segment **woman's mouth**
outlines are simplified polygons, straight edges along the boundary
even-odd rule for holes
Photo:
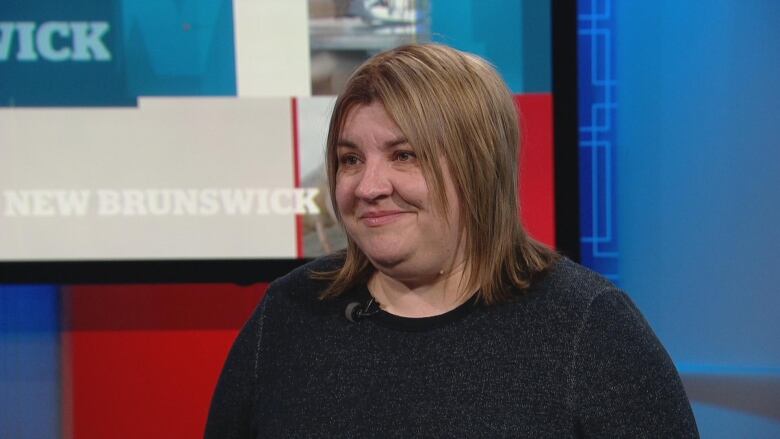
[[[370,227],[377,227],[395,222],[408,212],[397,210],[383,210],[381,211],[372,211],[361,213],[359,216],[360,221],[364,224]]]

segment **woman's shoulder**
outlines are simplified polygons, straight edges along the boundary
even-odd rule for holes
[[[628,295],[605,277],[563,257],[537,286],[560,319],[552,330],[557,339],[568,328],[569,361],[567,366],[571,384],[570,394],[571,408],[587,436],[601,437],[605,436],[642,437],[660,434],[664,437],[697,437],[695,422],[681,382],[671,359],[647,321]]]
[[[275,280],[269,284],[262,299],[258,304],[249,320],[249,325],[262,326],[267,330],[277,324],[284,326],[293,322],[339,311],[333,306],[339,306],[333,301],[320,300],[321,293],[328,288],[330,281],[320,275],[337,269],[343,264],[343,257],[337,254],[333,254],[307,262]]]
[[[566,258],[562,257],[556,262],[526,290],[519,293],[509,306],[499,308],[507,320],[524,328],[530,326],[538,327],[539,331],[546,332],[552,331],[562,336],[566,334],[573,335],[581,332],[584,327],[595,322],[609,323],[618,326],[629,326],[644,331],[649,330],[647,323],[639,310],[628,295],[606,277]]]
[[[344,265],[344,255],[340,253],[334,253],[308,262],[271,282],[265,295],[272,296],[274,301],[290,301],[298,303],[312,303],[321,302],[320,295],[331,285],[327,274],[337,270]]]
[[[317,275],[337,270],[343,266],[345,257],[343,253],[339,252],[323,256],[305,263],[272,282],[272,285],[288,287],[308,287],[317,284],[323,283],[327,284],[327,280]]]
[[[528,295],[558,302],[562,305],[567,305],[578,308],[583,307],[587,308],[597,297],[606,294],[622,294],[614,283],[602,275],[565,257],[561,257],[535,282],[531,286],[528,291]]]

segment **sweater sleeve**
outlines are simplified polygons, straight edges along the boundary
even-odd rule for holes
[[[577,336],[572,371],[572,401],[580,433],[585,437],[636,438],[698,438],[698,433],[694,417],[680,378],[669,356],[652,330],[628,296],[615,288],[608,288],[593,299]]]
[[[267,292],[264,298],[257,307],[248,321],[239,333],[228,355],[213,395],[206,425],[204,438],[209,439],[234,439],[251,437],[251,426],[254,404],[256,400],[257,374],[259,363],[259,345],[262,338],[263,325],[267,304],[270,299]]]

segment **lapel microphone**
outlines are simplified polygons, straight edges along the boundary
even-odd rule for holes
[[[372,296],[364,307],[360,302],[350,302],[345,309],[345,316],[351,323],[356,323],[363,319],[367,318],[378,313],[380,309],[377,303]]]

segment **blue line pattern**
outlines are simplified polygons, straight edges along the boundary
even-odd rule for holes
[[[615,166],[616,140],[615,119],[617,112],[616,92],[617,82],[615,68],[615,19],[612,0],[578,0],[578,53],[579,143],[581,259],[584,264],[615,281],[619,281],[618,268],[618,239],[615,202],[616,195]]]

